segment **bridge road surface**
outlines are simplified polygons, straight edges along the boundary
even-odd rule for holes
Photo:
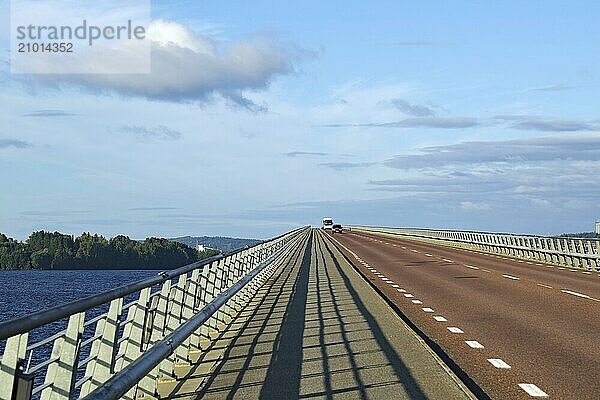
[[[600,399],[600,273],[574,269],[560,268],[537,262],[520,261],[504,257],[457,249],[386,235],[347,232],[333,235],[345,248],[344,252],[364,275],[381,289],[386,297],[391,301],[423,332],[440,346],[492,399],[528,399],[546,396],[557,399]],[[477,347],[478,342],[484,348],[471,348],[466,341]],[[534,384],[537,388],[530,386],[521,388],[518,384]]]
[[[257,295],[216,343],[214,352],[220,360],[209,373],[201,365],[192,372],[176,398],[209,399],[441,399],[470,399],[474,398],[447,368],[353,268],[321,231],[312,230],[259,291]],[[209,351],[207,359],[214,358]]]

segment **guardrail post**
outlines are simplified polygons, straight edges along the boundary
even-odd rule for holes
[[[206,290],[203,291],[203,303],[208,304],[216,297],[217,291],[217,274],[216,270],[218,269],[220,264],[225,260],[222,259],[215,262],[211,263],[205,271],[206,279]],[[212,339],[211,334],[216,328],[216,320],[213,314],[203,326],[201,331],[203,336],[210,342]]]
[[[157,296],[153,297],[151,306],[152,314],[149,336],[148,348],[150,348],[156,343],[163,339],[165,335],[168,308],[171,298],[172,281],[169,279],[164,281],[161,287],[160,292]],[[154,396],[158,385],[158,379],[162,377],[159,372],[159,366],[157,366],[139,382],[137,394],[145,397]]]
[[[84,383],[81,390],[80,396],[83,397],[104,383],[111,377],[114,366],[115,359],[118,324],[121,317],[123,302],[122,297],[111,301],[106,318],[98,321],[96,327],[96,336],[101,335],[93,342],[90,354],[96,356],[86,366],[85,376],[89,376],[92,378]]]
[[[57,361],[49,365],[46,374],[45,383],[50,383],[52,384],[41,392],[41,400],[69,400],[72,391],[77,367],[79,348],[84,327],[85,311],[72,315],[69,319],[65,334],[61,337],[55,340],[51,357],[57,359]]]
[[[17,374],[19,366],[23,361],[26,355],[26,350],[28,339],[28,333],[17,335],[7,339],[3,355],[0,361],[0,400],[11,400]]]
[[[170,298],[171,304],[167,311],[165,327],[163,337],[168,335],[174,331],[180,326],[183,308],[184,295],[187,278],[186,274],[184,274],[179,276],[177,284],[171,287],[172,294]],[[164,379],[173,378],[175,375],[175,364],[182,358],[187,361],[187,353],[183,354],[181,349],[177,348],[174,353],[162,361],[159,365],[159,376]]]
[[[129,310],[122,337],[126,339],[120,344],[119,353],[120,358],[115,361],[115,373],[120,371],[140,356],[143,352],[143,341],[144,323],[148,309],[148,305],[151,287],[141,289],[138,301]],[[133,386],[123,398],[129,400],[133,400],[135,396],[136,386]]]
[[[215,292],[214,297],[216,297],[223,292],[225,287],[225,283],[226,275],[230,265],[236,255],[232,255],[232,256],[225,258],[222,263],[220,263],[216,270],[215,281]],[[223,318],[223,309],[221,306],[214,315],[215,328],[218,333],[223,330],[224,321]]]

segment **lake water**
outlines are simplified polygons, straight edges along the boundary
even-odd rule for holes
[[[123,285],[156,275],[160,271],[150,270],[123,271],[111,270],[90,271],[86,270],[52,271],[10,271],[0,270],[0,321],[5,321],[53,306],[85,297]],[[53,334],[66,327],[67,319],[31,331],[29,338],[29,345]],[[50,357],[51,344],[35,350],[32,357],[32,366]],[[95,309],[85,316],[87,320],[106,311],[108,307],[104,306]],[[84,332],[83,338],[92,337],[94,328],[90,325]],[[43,383],[43,371],[36,375],[36,384]],[[0,339],[0,355],[4,352],[5,341]],[[126,301],[133,300],[137,293],[128,297]],[[89,349],[84,349],[81,354],[84,358]]]
[[[133,271],[125,270],[104,270],[94,271],[84,270],[52,271],[48,270],[42,271],[33,270],[11,271],[0,270],[0,321],[8,320],[56,305],[81,298],[155,275],[160,271],[137,270]]]

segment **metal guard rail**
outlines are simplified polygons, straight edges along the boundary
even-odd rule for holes
[[[49,323],[62,319],[76,313],[87,310],[106,303],[115,299],[124,297],[128,295],[149,287],[160,284],[193,270],[223,259],[237,254],[246,249],[242,248],[222,255],[218,255],[168,271],[159,272],[157,276],[148,278],[67,303],[62,304],[8,321],[0,322],[0,340],[19,334],[25,333]],[[272,239],[258,243],[250,248],[278,239],[287,234],[282,234]]]
[[[261,264],[205,307],[197,314],[159,342],[109,380],[102,386],[83,398],[83,400],[108,400],[117,399],[124,395],[144,377],[169,356],[191,335],[228,301],[246,285],[287,248],[282,248],[277,253]]]
[[[303,227],[250,247],[190,264],[158,275],[75,301],[0,323],[0,340],[6,339],[4,352],[0,360],[0,400],[17,400],[35,398],[43,400],[64,400],[81,397],[91,394],[114,377],[120,389],[110,389],[124,398],[133,400],[137,396],[153,396],[157,395],[160,378],[168,380],[177,376],[176,363],[184,362],[191,365],[212,341],[211,335],[226,328],[237,312],[238,307],[248,301],[273,270],[272,262],[301,237],[308,227]],[[32,344],[28,344],[29,332],[33,329],[67,318],[67,328]],[[86,312],[98,310],[101,305],[109,310],[86,321]],[[130,382],[126,370],[135,375],[137,381],[123,393],[123,382]],[[42,353],[43,360],[31,365],[34,350]],[[138,293],[137,299],[124,305],[125,296]],[[87,327],[96,329],[91,335]],[[52,344],[51,353],[46,350]],[[105,393],[98,398],[107,398]]]
[[[506,255],[527,260],[534,260],[564,266],[600,271],[600,240],[596,239],[569,238],[563,237],[550,237],[501,233],[417,228],[400,228],[353,226],[352,229],[357,231],[370,232],[409,237],[421,240],[443,242],[449,245],[453,246]]]

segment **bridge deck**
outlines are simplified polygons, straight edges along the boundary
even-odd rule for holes
[[[447,370],[353,269],[328,239],[314,229],[293,252],[285,258],[276,272],[263,286],[253,300],[246,306],[184,381],[178,382],[176,398],[229,399],[286,399],[309,398],[386,399],[466,399],[470,397]]]

